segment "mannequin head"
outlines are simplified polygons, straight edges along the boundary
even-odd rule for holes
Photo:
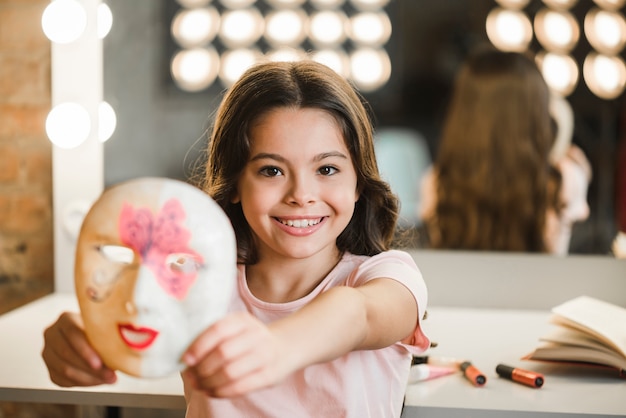
[[[229,220],[219,206],[205,193],[187,183],[163,178],[141,178],[116,185],[106,190],[94,204],[84,219],[77,244],[75,271],[76,291],[88,338],[108,366],[134,376],[153,377],[164,376],[182,368],[181,355],[202,330],[226,313],[236,281],[236,247],[234,234]]]

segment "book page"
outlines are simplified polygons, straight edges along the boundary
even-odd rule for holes
[[[603,301],[586,296],[581,296],[554,307],[552,310],[553,313],[552,322],[558,324],[576,328],[591,334],[611,347],[622,356],[626,358],[626,309]]]
[[[626,358],[622,357],[613,351],[602,351],[592,348],[562,345],[554,345],[549,343],[543,346],[536,348],[532,353],[525,357],[526,359],[565,362],[574,362],[593,363],[613,367],[619,370],[626,370]]]
[[[550,331],[550,332],[540,338],[541,341],[563,345],[585,347],[592,348],[603,351],[615,353],[615,349],[612,347],[584,332],[582,332],[578,329],[567,327],[558,327],[554,326]]]

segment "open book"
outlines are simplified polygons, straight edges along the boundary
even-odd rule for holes
[[[580,296],[553,308],[550,321],[554,326],[551,332],[540,339],[543,343],[523,359],[530,360],[553,361],[568,363],[576,363],[608,367],[617,370],[622,377],[626,377],[626,308],[586,296]]]

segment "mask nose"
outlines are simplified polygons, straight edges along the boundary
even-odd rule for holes
[[[152,308],[158,299],[159,292],[164,292],[160,288],[152,270],[145,265],[142,265],[138,270],[132,296],[132,300],[126,302],[125,309],[130,313],[137,314],[149,312]]]

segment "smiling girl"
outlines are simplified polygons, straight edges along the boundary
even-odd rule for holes
[[[230,306],[230,314],[205,329],[182,356],[187,368],[183,373],[188,417],[400,417],[412,355],[425,351],[430,345],[419,324],[427,305],[427,288],[415,263],[407,253],[390,249],[398,212],[396,197],[380,178],[375,160],[371,123],[363,102],[349,83],[329,68],[311,61],[292,63],[263,63],[249,69],[227,93],[218,109],[208,147],[208,161],[202,187],[222,208],[231,220],[237,238],[238,256],[237,293]],[[96,354],[74,332],[75,340],[59,343],[54,324],[46,340],[52,350],[58,343],[81,348],[84,359]],[[89,380],[74,379],[74,385],[103,383],[112,372],[104,367],[88,373]]]

